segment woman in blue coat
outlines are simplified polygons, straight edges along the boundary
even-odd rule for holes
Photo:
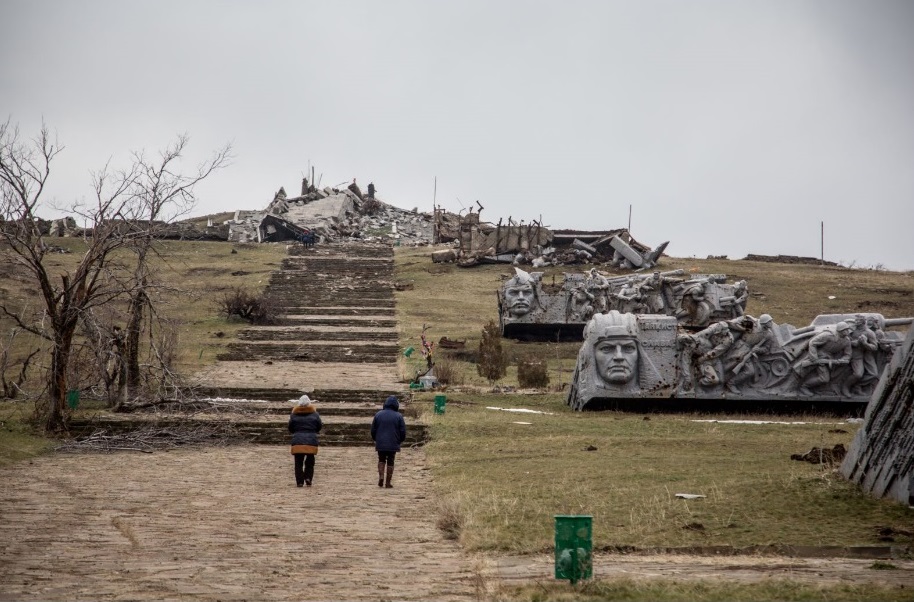
[[[406,436],[405,420],[399,411],[399,402],[395,396],[389,396],[383,405],[383,409],[376,414],[372,422],[371,433],[378,455],[378,487],[392,488],[391,482],[394,469],[395,456]],[[386,482],[385,479],[385,467],[386,469]]]
[[[311,486],[314,472],[315,460],[319,445],[318,434],[322,427],[322,421],[308,395],[303,395],[296,402],[291,414],[288,427],[289,431],[292,435],[291,446],[291,452],[294,456],[296,485],[300,488],[304,485]]]

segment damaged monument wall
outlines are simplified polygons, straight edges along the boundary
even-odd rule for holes
[[[891,498],[914,507],[914,328],[911,328],[901,347],[895,354],[888,368],[883,373],[867,407],[864,423],[858,431],[841,466],[841,472],[845,477],[876,497]]]

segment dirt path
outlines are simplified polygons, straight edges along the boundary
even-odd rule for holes
[[[285,446],[248,446],[160,452],[45,456],[0,471],[0,600],[301,600],[474,600],[495,595],[508,584],[552,580],[552,556],[466,555],[435,528],[436,506],[422,449],[403,451],[392,490],[377,488],[373,451],[369,448],[324,447],[319,455],[314,487],[298,489],[293,484],[292,463]],[[914,561],[891,560],[898,570],[873,570],[873,560],[752,557],[645,556],[597,554],[594,572],[598,578],[722,579],[749,582],[767,578],[782,578],[818,583],[873,583],[914,585]]]
[[[147,600],[178,599],[215,600],[473,600],[475,581],[468,560],[434,527],[436,510],[421,449],[402,452],[393,490],[376,487],[376,456],[371,448],[322,448],[313,488],[295,488],[291,458],[285,446],[248,446],[135,454],[47,456],[0,471],[0,600]]]

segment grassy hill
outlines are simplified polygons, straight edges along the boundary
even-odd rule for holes
[[[547,391],[496,394],[471,363],[485,321],[498,318],[495,293],[510,265],[485,265],[467,269],[429,262],[429,248],[400,249],[396,256],[398,279],[414,286],[396,294],[402,346],[418,347],[423,324],[428,338],[466,339],[464,351],[437,350],[436,361],[448,363],[459,385],[448,387],[445,415],[430,413],[432,394],[422,394],[432,435],[427,447],[442,500],[441,523],[469,549],[532,552],[551,548],[554,514],[592,514],[595,545],[607,548],[726,548],[762,551],[797,546],[887,545],[880,529],[888,527],[897,545],[914,545],[914,516],[902,505],[868,498],[840,477],[833,466],[793,462],[789,455],[839,443],[849,446],[858,425],[830,416],[717,416],[571,412],[565,404],[563,389],[570,379],[580,344],[503,342],[512,364],[501,385],[516,385],[516,359],[530,353],[547,359],[551,383]],[[879,312],[889,317],[914,317],[914,273],[857,270],[837,267],[777,264],[762,262],[665,258],[661,267],[696,273],[722,273],[748,281],[752,295],[746,313],[770,313],[777,322],[804,326],[820,313]],[[762,417],[782,424],[754,425],[696,421]],[[420,360],[400,358],[405,376],[421,365]],[[561,280],[561,271],[577,271],[570,267],[548,270],[543,281]],[[675,497],[676,492],[707,496],[689,501]],[[494,408],[540,412],[536,413],[501,411]]]
[[[443,336],[467,341],[465,350],[436,351],[436,361],[449,363],[455,375],[444,416],[431,413],[433,394],[418,394],[415,399],[432,431],[427,453],[441,495],[440,526],[471,550],[541,551],[551,547],[554,514],[591,514],[594,518],[594,542],[602,548],[704,547],[713,546],[767,550],[801,546],[914,545],[914,518],[905,506],[864,496],[838,476],[833,467],[790,461],[790,455],[818,446],[849,445],[857,426],[835,417],[797,416],[777,421],[805,423],[753,425],[695,421],[726,416],[653,415],[571,412],[564,403],[563,386],[568,384],[578,348],[577,343],[503,343],[513,363],[501,385],[516,385],[516,358],[529,353],[547,358],[551,383],[547,389],[509,394],[495,392],[476,371],[473,358],[484,322],[497,318],[496,290],[511,266],[487,265],[469,269],[430,262],[430,247],[402,248],[395,255],[397,281],[413,285],[396,293],[401,347],[418,347],[423,324],[432,342]],[[237,285],[260,291],[285,254],[285,246],[163,241],[157,269],[163,286],[156,292],[158,306],[174,323],[179,340],[176,368],[187,375],[210,363],[243,324],[225,320],[215,308],[215,299]],[[914,316],[914,273],[739,261],[665,258],[661,267],[699,273],[727,273],[731,279],[748,279],[752,295],[747,311],[753,315],[769,312],[777,322],[804,326],[818,313],[873,311],[892,317]],[[0,404],[0,461],[14,461],[49,448],[47,440],[31,436],[22,419],[28,415],[28,403],[4,402]],[[32,304],[34,288],[13,266],[5,266],[0,283],[0,300]],[[67,270],[79,255],[82,241],[62,238],[54,243],[73,251],[54,257],[55,269]],[[399,359],[404,380],[412,375],[422,360],[415,354]],[[22,352],[36,342],[18,338],[13,350]],[[693,501],[676,498],[676,492],[706,495]],[[553,268],[544,278],[561,280],[561,268]],[[10,320],[0,320],[3,334],[9,332]],[[540,412],[519,414],[488,407]]]

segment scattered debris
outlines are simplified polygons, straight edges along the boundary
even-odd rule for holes
[[[140,428],[121,433],[111,433],[105,430],[97,430],[87,437],[67,441],[54,450],[61,452],[96,452],[109,453],[117,451],[136,451],[150,454],[155,450],[160,450],[191,446],[223,446],[246,442],[247,440],[239,434],[233,426],[224,424],[213,424],[204,426],[159,428],[155,427]]]
[[[584,448],[582,448],[582,451],[595,451],[598,449],[597,447],[592,445],[589,445]]]
[[[844,458],[846,454],[846,449],[843,444],[836,444],[832,449],[824,448],[814,447],[804,454],[792,454],[790,459],[798,461],[803,461],[815,464],[831,464],[840,463]]]
[[[466,340],[451,340],[446,335],[440,338],[438,343],[439,347],[447,349],[464,349],[466,344]]]
[[[455,242],[457,249],[436,251],[432,255],[433,263],[455,262],[463,268],[486,263],[504,263],[516,265],[530,265],[537,269],[550,266],[590,263],[609,263],[622,269],[644,269],[653,267],[666,248],[667,242],[653,249],[634,240],[627,229],[601,231],[551,230],[539,219],[514,221],[512,217],[502,218],[495,224],[482,221],[480,216],[483,207],[479,204],[479,210],[465,215],[453,214],[439,208],[435,210],[433,243]]]
[[[683,493],[676,493],[675,496],[677,498],[689,500],[699,499],[706,498],[706,495],[699,494]]]

